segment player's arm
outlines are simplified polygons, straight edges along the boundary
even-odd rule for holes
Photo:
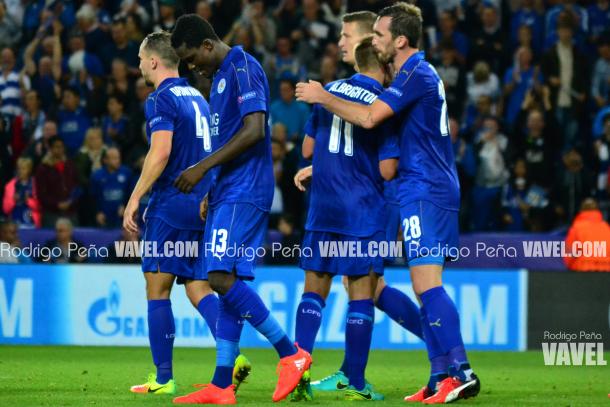
[[[387,159],[379,161],[379,167],[382,178],[386,181],[390,181],[390,180],[394,179],[397,173],[398,163],[398,159]]]
[[[306,134],[303,140],[302,149],[302,156],[307,160],[311,160],[313,156],[313,153],[315,145],[315,139],[312,137]]]
[[[149,190],[162,173],[167,165],[171,153],[173,132],[165,130],[161,130],[152,133],[150,147],[144,161],[141,174],[135,186],[124,212],[123,227],[129,231],[133,232],[137,232],[137,224],[136,217],[138,213],[139,203],[141,199]]]
[[[207,157],[196,164],[183,171],[173,184],[183,193],[189,193],[208,171],[214,167],[227,163],[235,159],[265,137],[265,116],[264,112],[254,112],[245,116],[243,120],[243,125],[239,131],[223,146]]]
[[[321,105],[326,109],[336,115],[349,122],[364,128],[369,129],[376,127],[394,114],[392,108],[381,100],[377,100],[370,105],[366,105],[348,101],[335,96],[323,88],[320,82],[311,81],[308,83],[298,83],[296,91],[297,100],[312,104],[317,103]]]

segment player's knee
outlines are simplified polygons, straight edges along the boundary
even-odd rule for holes
[[[208,280],[211,288],[216,292],[221,295],[225,295],[229,290],[234,282],[235,278],[232,274],[229,274],[221,272],[213,272],[208,274]]]
[[[381,293],[386,286],[386,284],[383,278],[379,278],[376,285],[374,293],[374,301],[376,304],[378,300],[381,294]]]

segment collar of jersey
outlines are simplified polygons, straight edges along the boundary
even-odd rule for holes
[[[405,72],[407,75],[411,73],[412,70],[416,67],[419,62],[425,59],[425,55],[424,51],[418,51],[418,52],[414,54],[406,60],[399,72],[400,73],[401,73]]]
[[[223,71],[227,70],[230,64],[235,58],[238,52],[243,52],[243,47],[241,46],[233,46],[229,51],[223,60],[217,72]]]
[[[361,82],[364,82],[373,87],[378,88],[383,91],[383,85],[378,82],[375,80],[365,75],[358,73],[357,73],[352,76],[353,80]]]
[[[162,89],[167,85],[168,85],[173,82],[177,82],[186,81],[186,79],[178,77],[171,77],[163,80],[159,85],[155,91],[157,92]]]

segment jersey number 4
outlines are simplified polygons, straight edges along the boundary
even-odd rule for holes
[[[330,134],[329,145],[329,151],[332,153],[339,153],[342,135],[345,137],[344,147],[344,154],[347,156],[353,156],[353,126],[352,124],[341,119],[340,117],[333,115],[332,125]]]
[[[195,116],[196,138],[203,138],[204,151],[208,152],[212,152],[211,140],[208,121],[206,117],[202,115],[198,105],[196,101],[192,101],[193,106],[195,111]]]

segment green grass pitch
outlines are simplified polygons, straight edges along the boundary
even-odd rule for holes
[[[0,406],[170,406],[171,396],[138,395],[129,393],[130,385],[142,383],[153,369],[150,354],[146,348],[0,346]],[[482,381],[482,390],[477,398],[459,401],[457,405],[472,406],[610,406],[610,366],[596,367],[565,366],[561,367],[544,366],[542,352],[507,353],[503,352],[470,352],[470,359]],[[386,396],[386,401],[377,403],[384,406],[406,406],[402,399],[405,394],[416,391],[427,379],[428,365],[425,353],[420,351],[372,351],[366,377]],[[272,406],[271,397],[276,380],[275,371],[277,358],[273,350],[243,349],[254,366],[248,383],[244,384],[238,394],[238,404],[253,406]],[[191,383],[208,383],[213,372],[215,351],[211,349],[176,348],[174,352],[174,373],[178,386],[178,394],[184,394],[193,390]],[[314,355],[313,380],[335,371],[340,364],[342,351],[317,350]],[[338,393],[318,393],[311,405],[320,406],[349,404]],[[605,359],[610,361],[610,353],[605,353]]]

